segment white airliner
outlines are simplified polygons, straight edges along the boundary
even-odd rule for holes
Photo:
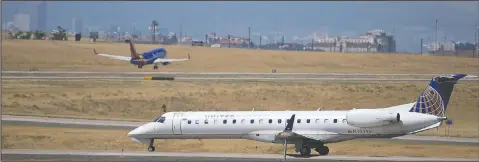
[[[148,150],[151,152],[155,150],[154,139],[248,139],[263,142],[284,144],[284,158],[286,158],[286,150],[287,144],[294,144],[297,152],[304,156],[309,156],[313,147],[321,155],[329,154],[329,148],[324,144],[339,142],[359,138],[389,138],[411,134],[439,127],[446,118],[446,109],[454,86],[458,80],[466,76],[466,73],[446,76],[438,76],[434,77],[419,96],[416,102],[384,108],[370,109],[360,109],[329,111],[216,111],[190,112],[167,112],[156,119],[129,132],[127,136],[137,142],[141,142],[149,145]]]

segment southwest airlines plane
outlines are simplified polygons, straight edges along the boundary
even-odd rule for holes
[[[100,56],[103,56],[119,60],[128,61],[132,64],[138,66],[138,68],[141,68],[146,65],[154,64],[153,70],[154,69],[158,69],[158,63],[160,63],[165,66],[171,63],[171,62],[180,61],[185,61],[190,59],[190,55],[188,53],[188,58],[178,59],[172,59],[166,58],[167,52],[164,48],[157,48],[150,51],[145,52],[141,54],[137,53],[133,44],[131,40],[129,41],[130,47],[131,57],[123,56],[119,56],[115,55],[98,53],[94,49],[94,53]]]
[[[263,142],[284,144],[284,158],[286,158],[286,152],[287,144],[294,144],[297,152],[304,156],[309,156],[312,148],[321,155],[329,154],[329,148],[324,144],[339,142],[359,138],[389,138],[411,134],[439,127],[446,118],[446,109],[455,84],[460,79],[466,76],[466,74],[435,76],[418,97],[416,102],[383,108],[371,109],[359,109],[332,111],[217,111],[189,112],[167,112],[156,119],[129,132],[127,136],[131,137],[133,141],[149,144],[148,150],[151,152],[155,150],[154,139],[248,139]]]

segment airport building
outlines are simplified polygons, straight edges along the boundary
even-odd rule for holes
[[[432,43],[425,45],[425,47],[428,51],[428,55],[450,56],[457,56],[472,57],[476,57],[479,52],[474,46],[476,45],[474,43],[464,42],[439,42],[437,43]]]
[[[316,50],[328,52],[396,52],[396,43],[392,35],[388,35],[382,30],[372,30],[363,35],[356,37],[347,37],[343,36],[331,37],[326,36],[320,37],[316,37],[313,46],[313,50]]]
[[[212,37],[211,34],[208,38],[208,43],[211,44],[212,47],[225,47],[242,48],[247,47],[249,42],[250,42],[248,39],[239,37],[231,36],[216,36],[216,34],[215,33]]]

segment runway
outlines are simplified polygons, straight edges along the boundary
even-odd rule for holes
[[[2,71],[3,74],[101,74],[106,75],[104,74],[117,75],[302,75],[325,76],[430,76],[445,75],[449,74],[416,74],[394,73],[383,73],[385,74],[377,73],[311,73],[297,72],[293,73],[283,72],[285,73],[279,72],[274,73],[268,72],[269,73],[263,72],[264,73],[258,72],[126,72],[104,71]],[[478,74],[471,74],[476,76]]]
[[[75,128],[103,129],[122,129],[131,130],[148,122],[115,121],[111,120],[96,120],[82,119],[60,118],[37,117],[35,116],[22,116],[2,115],[2,123],[6,125],[26,125],[49,126]],[[467,145],[479,145],[479,139],[475,138],[462,138],[450,137],[428,136],[422,136],[408,135],[406,136],[397,137],[391,138],[376,138],[358,139],[361,140],[376,140],[396,142],[411,142],[429,144],[444,144]]]
[[[404,79],[380,78],[296,78],[292,77],[288,78],[265,78],[261,77],[253,78],[238,78],[216,77],[175,77],[171,79],[164,79],[167,78],[172,78],[170,77],[157,77],[160,78],[165,78],[163,79],[152,79],[155,80],[166,80],[189,81],[270,81],[274,82],[289,81],[289,82],[296,81],[310,81],[319,82],[323,81],[338,82],[403,82],[424,81],[428,81],[431,79],[418,79],[414,78]],[[27,80],[25,79],[34,80],[66,80],[70,81],[93,80],[118,81],[129,81],[152,80],[150,79],[145,79],[145,77],[101,77],[91,76],[79,77],[57,76],[2,76],[2,79],[19,80]],[[462,81],[479,81],[479,79],[465,79]]]
[[[2,71],[2,79],[11,80],[66,80],[70,81],[91,80],[120,81],[160,80],[177,81],[231,81],[235,82],[240,81],[288,82],[369,82],[404,82],[425,81],[429,81],[431,76],[444,75],[446,74],[390,74],[356,73],[263,73],[241,72],[117,72],[95,71]],[[465,81],[479,81],[479,77],[475,79],[476,75],[472,75],[462,80]],[[77,76],[81,74],[87,74],[87,76]],[[147,75],[143,77],[133,75]],[[60,75],[68,74],[68,76],[60,76]],[[100,75],[110,75],[108,76],[97,76]],[[209,75],[204,77],[200,75]],[[25,74],[31,75],[26,77]],[[7,76],[3,74],[11,74]]]
[[[138,161],[159,161],[157,162],[170,161],[197,162],[215,162],[220,161],[239,162],[254,161],[265,162],[282,161],[283,157],[281,154],[259,154],[237,153],[208,153],[196,152],[192,153],[174,152],[122,152],[121,150],[115,151],[96,151],[70,150],[66,151],[58,150],[34,150],[12,149],[4,149],[2,152],[3,155],[2,160],[11,161],[46,161],[75,161],[79,162],[88,161],[119,161],[123,162]],[[416,157],[380,157],[358,156],[331,155],[323,156],[300,157],[296,155],[287,155],[287,161],[295,162],[308,161],[318,161],[318,160],[327,162],[346,161],[362,161],[366,162],[373,161],[377,162],[388,161],[478,161],[479,159],[451,158],[438,158]]]

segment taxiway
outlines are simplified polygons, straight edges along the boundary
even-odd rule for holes
[[[120,161],[124,162],[135,161],[156,161],[160,162],[167,161],[200,162],[206,161],[210,162],[223,161],[235,162],[256,161],[266,162],[273,161],[282,161],[283,156],[280,154],[259,154],[237,153],[210,153],[196,152],[192,153],[178,152],[134,152],[112,151],[95,151],[91,150],[87,151],[79,150],[70,150],[66,151],[58,150],[34,150],[12,149],[4,149],[2,153],[3,155],[3,159],[9,161],[42,161],[46,160],[51,161],[75,161],[79,162],[88,161]],[[322,156],[300,157],[296,155],[287,155],[287,161],[317,161],[319,160],[328,162],[343,161],[362,161],[366,162],[373,161],[377,162],[388,161],[478,161],[479,159],[451,158],[438,158],[416,157],[381,157],[359,156],[331,155],[333,156]]]

